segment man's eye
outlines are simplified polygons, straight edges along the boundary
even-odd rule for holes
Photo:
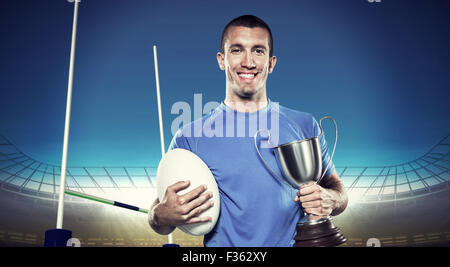
[[[263,55],[264,54],[264,50],[262,49],[256,49],[255,53],[256,52],[258,54]]]
[[[237,48],[234,48],[230,50],[232,51],[230,52],[235,53],[239,53],[241,50]]]

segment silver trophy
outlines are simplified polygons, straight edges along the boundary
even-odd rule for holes
[[[272,145],[270,141],[270,132],[264,129],[258,130],[255,134],[254,139],[255,147],[259,156],[267,168],[273,176],[297,190],[300,186],[314,180],[318,185],[330,166],[335,150],[338,136],[337,125],[334,119],[330,115],[320,119],[319,124],[320,130],[320,134],[315,137],[307,139],[299,140],[276,146]],[[336,246],[345,242],[346,238],[340,233],[340,229],[334,226],[331,216],[320,216],[304,213],[297,225],[297,234],[294,239],[296,247],[309,246]],[[320,139],[323,134],[322,120],[329,119],[334,123],[336,132],[334,144],[330,159],[325,169],[322,172],[322,157]],[[267,142],[274,151],[277,163],[284,177],[284,180],[272,170],[260,153],[257,143],[257,138],[260,132],[268,132]]]

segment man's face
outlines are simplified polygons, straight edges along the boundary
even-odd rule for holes
[[[267,30],[258,27],[252,28],[237,26],[229,27],[224,47],[224,54],[218,52],[217,57],[220,69],[225,71],[226,75],[227,89],[231,89],[234,93],[241,97],[249,98],[258,93],[265,91],[268,74],[272,72],[276,62],[276,56],[269,57],[269,34]]]

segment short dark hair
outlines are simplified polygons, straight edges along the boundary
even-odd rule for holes
[[[221,44],[221,52],[224,53],[224,49],[225,41],[227,34],[229,28],[233,26],[241,26],[251,28],[259,27],[267,30],[269,34],[269,56],[272,57],[273,53],[273,40],[271,31],[268,25],[261,19],[253,15],[243,15],[234,19],[227,24],[224,29],[222,33]]]

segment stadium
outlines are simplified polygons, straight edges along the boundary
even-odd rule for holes
[[[450,246],[450,216],[446,209],[450,203],[449,188],[450,172],[450,136],[449,134],[422,156],[413,161],[393,166],[367,167],[336,166],[348,192],[350,200],[349,205],[344,213],[334,218],[335,224],[339,226],[348,239],[344,246]],[[0,142],[0,162],[1,198],[0,215],[2,219],[0,223],[0,246],[42,246],[44,242],[44,234],[47,229],[53,228],[56,216],[60,171],[60,167],[35,160],[28,156],[3,136]],[[65,195],[65,227],[73,232],[73,236],[80,240],[81,246],[161,246],[167,242],[167,237],[153,232],[147,223],[146,214]],[[156,196],[155,181],[156,166],[143,167],[67,167],[66,189],[118,200],[147,209]],[[182,246],[203,246],[203,238],[187,235],[177,229],[173,235],[174,242]]]
[[[211,103],[223,98],[224,73],[216,64],[222,29],[233,17],[244,14],[256,14],[268,21],[276,39],[277,70],[271,74],[269,96],[287,107],[307,111],[316,116],[330,114],[339,121],[341,154],[333,161],[348,193],[349,203],[345,211],[332,219],[348,240],[342,246],[353,247],[450,246],[449,186],[450,174],[448,106],[450,78],[448,1],[356,1],[345,4],[335,1],[284,1],[273,5],[272,1],[238,1],[234,4],[221,5],[219,13],[216,3],[197,1],[83,1],[78,21],[78,4],[82,1],[9,1],[1,8],[0,27],[7,41],[0,43],[2,63],[0,133],[0,246],[42,247],[47,229],[62,228],[61,211],[58,207],[62,179],[66,193],[64,197],[64,229],[70,230],[82,247],[160,247],[172,241],[183,247],[203,247],[203,237],[188,235],[178,229],[170,236],[159,235],[149,227],[146,213],[117,207],[78,197],[77,193],[120,202],[147,210],[157,195],[155,182],[158,162],[166,150],[162,116],[174,135],[182,119],[187,122],[206,114]],[[59,155],[64,110],[66,110],[62,162]],[[159,50],[163,102],[160,91],[156,45]],[[67,166],[70,122],[71,155]],[[195,104],[199,92],[201,101],[205,106]],[[194,94],[193,115],[189,102]],[[73,84],[73,108],[71,113]]]

